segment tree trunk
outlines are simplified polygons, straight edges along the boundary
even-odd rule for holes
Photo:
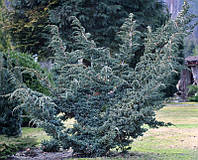
[[[181,95],[180,95],[182,99],[182,100],[186,101],[188,94],[188,84],[189,86],[192,82],[191,75],[192,77],[192,75],[190,71],[191,70],[185,69],[183,70],[182,70],[181,74],[181,78],[178,83],[177,86],[177,88],[179,92]]]

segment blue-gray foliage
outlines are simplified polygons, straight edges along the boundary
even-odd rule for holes
[[[90,39],[90,34],[86,33],[79,21],[76,17],[70,17],[72,22],[74,43],[75,49],[69,52],[65,48],[57,26],[50,25],[46,28],[50,34],[51,40],[49,44],[49,49],[55,54],[54,65],[52,71],[56,85],[52,86],[44,80],[44,84],[49,87],[52,96],[47,96],[32,90],[24,88],[17,89],[11,96],[20,97],[23,104],[33,106],[30,111],[40,123],[44,130],[58,142],[60,146],[66,149],[72,147],[74,152],[88,156],[103,156],[109,153],[111,149],[116,148],[126,152],[130,143],[137,137],[142,135],[147,130],[144,125],[155,128],[166,124],[156,120],[155,111],[163,107],[164,97],[164,90],[169,84],[167,78],[171,79],[173,73],[182,68],[180,61],[180,53],[179,48],[184,38],[190,30],[188,25],[193,17],[188,14],[189,7],[186,2],[183,10],[175,20],[170,20],[163,26],[154,31],[149,26],[146,35],[144,55],[141,57],[135,68],[130,66],[130,62],[133,58],[135,50],[139,47],[138,41],[142,33],[135,30],[138,26],[131,13],[123,25],[118,35],[122,41],[119,51],[112,54],[108,48],[101,47],[97,47],[94,41]],[[73,117],[75,121],[72,128],[68,128],[62,124],[62,120],[65,121]]]

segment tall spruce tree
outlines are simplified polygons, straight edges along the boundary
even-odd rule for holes
[[[145,31],[148,25],[155,29],[165,23],[167,19],[165,10],[165,6],[162,1],[154,0],[145,0],[133,1],[133,2],[129,0],[125,1],[119,0],[100,0],[95,1],[91,0],[81,0],[69,1],[61,0],[50,12],[50,21],[59,27],[61,36],[63,40],[67,40],[67,45],[68,43],[72,46],[72,38],[69,36],[72,32],[70,23],[69,18],[71,16],[76,16],[88,32],[90,32],[92,36],[91,37],[96,43],[98,46],[116,48],[118,43],[115,36],[123,22],[128,17],[129,13],[133,13],[135,19],[137,19],[140,26],[137,30]]]
[[[49,24],[53,24],[59,26],[60,35],[63,40],[64,44],[68,49],[72,50],[73,46],[72,31],[71,23],[69,17],[72,16],[76,16],[80,21],[87,31],[91,33],[91,38],[95,41],[98,46],[102,46],[109,47],[113,50],[118,49],[118,44],[119,40],[115,36],[121,26],[130,13],[134,13],[134,18],[138,20],[139,26],[138,31],[145,32],[147,25],[151,26],[154,30],[158,27],[162,25],[167,20],[165,9],[163,2],[156,0],[143,0],[133,1],[129,0],[125,1],[119,0],[100,0],[95,1],[91,0],[74,0],[70,1],[64,0],[52,0],[48,1],[44,0],[43,1],[37,0],[34,1],[30,0],[23,1],[19,0],[11,0],[11,5],[12,9],[7,9],[7,22],[6,26],[11,35],[13,41],[15,45],[20,51],[25,52],[36,54],[43,56],[50,56],[48,53],[47,48],[43,49],[43,45],[46,39],[46,34],[44,30],[45,25]],[[137,55],[142,55],[142,49],[137,51]]]
[[[129,54],[128,49],[139,47],[136,41],[142,34],[136,30],[137,25],[133,18],[134,14],[130,14],[121,28],[120,37],[123,41],[119,51],[113,56],[108,48],[98,48],[93,40],[89,40],[89,36],[76,17],[71,17],[72,25],[74,31],[73,36],[77,50],[66,52],[57,26],[47,26],[51,33],[51,41],[49,48],[55,55],[55,61],[53,69],[54,77],[56,83],[55,88],[51,87],[51,96],[45,96],[40,93],[23,88],[17,90],[11,95],[21,99],[24,104],[30,104],[35,107],[31,107],[32,113],[42,124],[46,132],[54,138],[56,142],[64,148],[72,147],[74,152],[88,156],[105,156],[112,148],[117,148],[123,151],[127,150],[130,143],[137,137],[142,135],[147,129],[143,127],[146,124],[154,128],[165,124],[156,120],[155,115],[155,111],[161,108],[164,98],[164,88],[169,84],[166,79],[171,77],[173,72],[177,69],[183,67],[178,63],[179,55],[179,47],[183,39],[191,29],[188,25],[193,17],[188,14],[189,5],[186,3],[183,10],[175,20],[170,20],[163,26],[153,32],[149,26],[146,36],[145,50],[135,68],[131,67],[129,63],[133,56],[126,56]],[[73,117],[76,120],[72,128],[63,127],[60,120],[66,120]]]

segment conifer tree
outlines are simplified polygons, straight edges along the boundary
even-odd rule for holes
[[[31,90],[40,92],[47,95],[49,94],[48,88],[45,88],[42,84],[39,79],[35,74],[36,72],[39,73],[39,77],[44,77],[51,83],[50,75],[42,69],[38,63],[34,62],[34,59],[29,55],[17,52],[12,51],[0,52],[0,108],[0,134],[5,134],[9,136],[16,136],[20,135],[21,131],[21,125],[29,126],[29,123],[32,117],[28,114],[29,112],[26,106],[22,108],[16,106],[20,105],[19,100],[11,100],[9,95],[17,89],[17,88],[21,88],[21,84],[22,86],[27,88],[31,88]],[[23,118],[22,116],[23,113]]]
[[[41,53],[42,48],[41,48],[44,44],[44,39],[42,35],[44,27],[49,24],[48,21],[48,8],[50,5],[51,1],[42,1],[38,0],[32,1],[26,0],[28,1],[15,0],[9,1],[11,0],[7,0],[2,3],[4,3],[3,7],[4,11],[3,13],[4,21],[4,27],[10,36],[14,49],[23,53],[27,53],[40,55],[42,58],[44,54],[49,56],[46,51]]]
[[[165,6],[162,1],[154,0],[145,0],[133,1],[133,2],[129,0],[125,1],[117,0],[100,0],[95,1],[85,0],[80,0],[68,1],[62,0],[57,3],[54,8],[50,10],[50,18],[49,16],[51,22],[59,27],[60,32],[62,39],[66,41],[68,47],[73,47],[68,45],[72,40],[69,35],[70,35],[72,31],[69,19],[70,16],[76,16],[88,32],[91,33],[91,38],[95,41],[98,46],[114,48],[117,48],[117,44],[115,35],[119,30],[120,26],[124,23],[125,18],[127,18],[130,12],[134,14],[134,19],[138,20],[139,26],[138,30],[143,32],[146,30],[146,26],[150,26],[155,29],[165,23],[166,19],[167,21]]]
[[[14,70],[11,66],[9,62],[5,56],[1,51],[0,54],[0,134],[4,134],[10,136],[17,136],[21,134],[21,108],[14,110],[17,105],[19,105],[18,100],[10,100],[10,94],[16,90],[16,89],[21,87],[20,84],[22,84],[18,81],[21,79],[20,76],[17,78],[16,79],[16,75],[20,75],[17,70]]]
[[[44,45],[48,34],[46,35],[44,28],[47,24],[53,24],[59,26],[60,35],[63,40],[64,44],[67,48],[71,50],[73,46],[72,31],[71,23],[69,17],[72,16],[76,16],[80,21],[87,31],[91,33],[91,37],[96,43],[99,46],[111,47],[112,51],[118,48],[118,41],[115,36],[123,22],[128,17],[129,13],[134,13],[134,18],[138,20],[139,26],[138,30],[142,32],[146,31],[146,26],[150,25],[154,29],[162,25],[167,19],[164,5],[162,1],[154,0],[145,0],[133,1],[133,2],[129,0],[125,1],[117,0],[100,0],[95,1],[91,0],[76,0],[72,1],[60,0],[52,0],[48,1],[44,0],[34,0],[36,1],[28,0],[24,1],[18,0],[8,0],[11,4],[11,9],[7,9],[6,23],[6,27],[10,34],[16,48],[23,52],[40,55],[42,57],[51,56]],[[142,55],[142,50],[137,51]]]
[[[30,104],[35,106],[31,108],[33,114],[41,123],[47,133],[54,138],[57,143],[64,148],[72,147],[75,153],[77,153],[92,157],[95,156],[103,156],[109,153],[110,150],[116,148],[126,152],[130,143],[137,137],[142,135],[147,129],[142,125],[146,124],[154,128],[161,126],[165,124],[156,120],[155,111],[163,107],[164,95],[164,89],[169,84],[165,79],[171,77],[173,72],[182,66],[178,61],[179,47],[183,39],[191,30],[188,25],[193,17],[188,14],[189,5],[185,4],[184,9],[176,20],[170,20],[163,26],[154,31],[149,26],[146,36],[145,50],[135,68],[131,67],[129,61],[134,57],[128,56],[127,47],[129,49],[138,47],[136,40],[141,36],[140,32],[136,31],[136,23],[133,19],[132,13],[121,28],[120,36],[123,41],[120,48],[120,51],[112,55],[108,48],[98,48],[93,40],[89,39],[89,36],[76,17],[71,17],[72,25],[74,31],[73,36],[75,43],[77,49],[70,52],[66,51],[57,26],[48,26],[52,38],[49,47],[55,55],[53,71],[55,82],[55,88],[51,87],[51,96],[46,96],[38,92],[23,88],[17,90],[11,95],[20,98],[24,104]],[[73,117],[75,121],[72,128],[64,128],[60,120],[66,120]]]

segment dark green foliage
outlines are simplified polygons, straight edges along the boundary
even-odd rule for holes
[[[137,31],[139,24],[133,20],[134,15],[130,13],[129,17],[123,25],[119,34],[121,40],[120,49],[112,54],[108,48],[98,48],[94,41],[90,39],[89,35],[82,26],[76,17],[70,17],[73,29],[73,39],[75,50],[70,51],[66,51],[64,47],[64,43],[60,37],[58,26],[49,26],[45,29],[49,30],[51,41],[48,47],[55,56],[53,69],[52,70],[55,82],[54,88],[50,88],[50,97],[38,92],[23,88],[18,89],[11,95],[19,98],[24,105],[31,105],[30,110],[31,114],[36,117],[46,132],[65,149],[72,147],[75,153],[92,157],[99,156],[103,156],[109,153],[111,149],[117,148],[119,150],[126,151],[130,143],[137,137],[142,135],[146,130],[144,127],[145,124],[153,128],[166,125],[156,120],[155,115],[155,111],[161,108],[165,97],[164,89],[170,84],[166,79],[171,79],[174,72],[182,68],[181,61],[183,60],[179,57],[181,42],[190,30],[188,25],[193,17],[187,14],[189,7],[186,3],[183,10],[175,20],[169,20],[164,26],[160,27],[154,31],[149,26],[146,34]],[[141,44],[137,43],[142,34],[146,36],[144,45],[145,47],[144,52],[135,68],[129,62],[134,59],[135,51]],[[60,120],[67,120],[74,117],[75,122],[72,128],[65,128]]]
[[[46,152],[58,152],[60,148],[60,145],[58,141],[53,139],[51,140],[47,140],[49,141],[45,140],[43,141],[42,144],[42,150]]]
[[[96,43],[99,46],[111,47],[113,50],[118,47],[118,42],[116,42],[115,34],[119,31],[120,26],[124,23],[125,18],[127,18],[130,12],[134,14],[135,19],[137,19],[140,26],[139,30],[144,31],[148,25],[155,29],[163,24],[166,20],[165,9],[163,2],[155,0],[145,0],[133,1],[133,2],[129,0],[125,1],[119,0],[100,0],[95,1],[91,0],[79,0],[69,1],[61,0],[56,3],[54,8],[50,10],[50,21],[58,26],[60,30],[61,37],[65,41],[67,46],[72,48],[72,39],[71,35],[72,31],[71,23],[69,19],[70,16],[76,16],[85,28],[87,32],[91,33],[91,37]]]
[[[172,97],[174,94],[175,92],[176,94],[177,90],[176,86],[180,78],[180,69],[178,69],[168,77],[167,77],[166,81],[167,80],[166,88],[163,90],[165,94],[165,97]]]
[[[9,60],[13,67],[20,67],[22,75],[23,81],[27,86],[27,87],[32,89],[33,90],[43,93],[47,95],[49,95],[49,90],[42,85],[39,79],[40,78],[35,75],[37,71],[39,74],[40,72],[41,77],[45,77],[52,83],[51,75],[46,70],[41,68],[39,64],[40,63],[35,62],[33,58],[30,55],[23,53],[13,51],[8,53],[7,53]]]
[[[11,156],[15,154],[17,153],[15,152],[21,151],[27,148],[33,147],[38,144],[37,143],[35,139],[31,138],[22,138],[19,140],[20,139],[14,140],[13,139],[11,143],[10,141],[8,142],[0,143],[0,160],[6,160]]]
[[[71,50],[76,47],[73,46],[72,29],[71,25],[70,16],[76,16],[80,21],[87,31],[91,33],[91,38],[95,41],[98,46],[102,46],[109,47],[113,50],[118,49],[119,39],[116,38],[116,34],[126,18],[128,17],[129,13],[133,13],[138,22],[139,26],[138,31],[145,32],[148,25],[155,29],[165,23],[167,19],[166,10],[163,2],[156,0],[143,0],[133,1],[129,0],[125,1],[119,0],[100,0],[95,1],[91,0],[75,0],[71,1],[63,0],[41,0],[43,1],[37,0],[33,1],[29,0],[24,1],[18,0],[12,0],[11,2],[12,9],[7,9],[6,15],[6,29],[10,34],[16,48],[23,52],[25,52],[39,55],[39,57],[45,58],[52,55],[44,44],[48,40],[48,35],[43,28],[48,24],[54,24],[58,26],[60,31],[60,35],[64,42],[64,46],[67,46],[67,49]],[[143,52],[143,45],[142,49],[137,51],[138,58]],[[142,35],[142,39],[141,43],[143,44],[143,40],[144,36]],[[135,66],[139,58],[134,63]]]
[[[189,98],[188,99],[189,101],[198,102],[198,86],[196,85],[190,85],[189,88],[189,93],[188,91]]]
[[[16,80],[16,75],[19,75],[18,71],[13,69],[11,66],[9,61],[6,56],[2,53],[0,53],[0,134],[5,134],[9,136],[17,136],[21,134],[21,109],[18,109],[14,110],[17,105],[19,104],[17,100],[12,100],[11,102],[9,95],[10,94],[20,86],[18,82],[20,80]]]
[[[196,50],[197,47],[195,43],[192,39],[192,37],[190,37],[186,38],[186,40],[184,42],[184,53],[185,57],[192,56],[193,55],[197,55]]]
[[[8,52],[6,53],[1,53],[2,58],[1,60],[1,64],[2,66],[0,70],[1,74],[0,87],[0,96],[1,94],[0,100],[1,98],[0,105],[0,116],[0,134],[5,134],[9,136],[13,136],[20,135],[21,133],[21,125],[24,126],[29,126],[32,118],[29,114],[27,107],[25,107],[22,109],[16,109],[19,104],[18,101],[10,100],[10,96],[9,94],[14,91],[18,87],[22,85],[17,84],[17,81],[20,81],[20,83],[24,83],[24,85],[33,90],[49,95],[49,91],[50,90],[45,87],[44,87],[39,78],[34,74],[37,72],[41,75],[39,76],[48,79],[51,83],[50,78],[50,74],[48,74],[45,70],[41,69],[40,65],[38,63],[34,62],[34,59],[29,55],[21,53],[15,52]],[[22,113],[24,118],[21,117]]]

